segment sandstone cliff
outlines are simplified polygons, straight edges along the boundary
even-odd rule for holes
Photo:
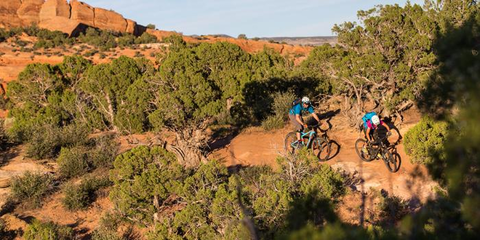
[[[50,30],[58,30],[66,33],[70,35],[75,35],[79,29],[83,29],[88,26],[108,30],[119,32],[125,32],[139,35],[144,31],[144,27],[136,24],[134,21],[123,18],[123,16],[115,12],[100,8],[96,8],[82,2],[75,0],[71,0],[69,4],[66,0],[2,0],[0,3],[0,27],[5,28],[27,26],[34,24]]]

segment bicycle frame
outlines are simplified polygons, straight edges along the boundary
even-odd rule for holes
[[[313,128],[311,131],[305,132],[301,131],[300,134],[301,135],[301,139],[304,139],[307,135],[308,137],[308,141],[306,145],[305,145],[307,148],[310,147],[312,141],[316,136],[317,134],[315,130]],[[292,148],[297,148],[298,140],[295,141],[291,143]]]

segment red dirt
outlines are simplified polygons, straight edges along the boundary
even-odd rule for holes
[[[391,194],[406,199],[418,198],[422,202],[433,196],[432,188],[437,185],[429,177],[427,169],[423,166],[410,163],[410,158],[406,155],[402,144],[396,147],[401,157],[401,166],[399,172],[393,173],[388,171],[382,160],[375,160],[371,162],[364,162],[360,160],[355,151],[354,146],[354,142],[362,135],[358,132],[344,125],[341,116],[338,115],[331,120],[333,128],[329,133],[330,138],[340,144],[341,148],[337,156],[325,163],[333,167],[342,169],[361,178],[365,181],[357,186],[358,190],[365,192],[372,188],[385,190]],[[268,165],[276,168],[276,159],[279,155],[284,154],[283,145],[284,138],[287,133],[291,131],[290,127],[275,131],[266,132],[259,128],[251,128],[245,131],[234,138],[225,147],[214,152],[210,156],[210,158],[222,160],[227,166],[238,165],[248,166],[261,165]],[[404,125],[399,128],[402,135],[419,120],[419,113],[415,114],[410,114]],[[395,133],[389,138],[390,142],[395,142],[398,137]]]

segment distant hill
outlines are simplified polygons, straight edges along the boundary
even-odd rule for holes
[[[312,37],[278,37],[264,38],[260,38],[260,40],[271,41],[277,42],[280,43],[285,43],[293,45],[315,46],[317,46],[325,44],[331,44],[331,45],[335,44],[339,41],[338,40],[336,36],[316,36]]]

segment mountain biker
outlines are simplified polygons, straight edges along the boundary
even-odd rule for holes
[[[366,125],[367,123],[367,128],[365,134],[368,141],[374,143],[373,139],[372,139],[374,132],[378,129],[379,125],[381,125],[385,127],[388,131],[387,134],[390,135],[390,128],[387,124],[380,120],[381,119],[377,116],[379,115],[373,115],[370,120],[367,120]]]
[[[314,117],[317,121],[320,124],[320,120],[318,116],[314,111],[309,98],[307,97],[303,97],[298,103],[294,104],[294,105],[289,111],[289,118],[294,127],[294,128],[296,132],[297,140],[301,142],[302,141],[301,136],[301,131],[303,131],[303,129],[308,127],[306,123],[303,122],[302,116],[302,112],[305,111],[309,112],[313,118]]]

